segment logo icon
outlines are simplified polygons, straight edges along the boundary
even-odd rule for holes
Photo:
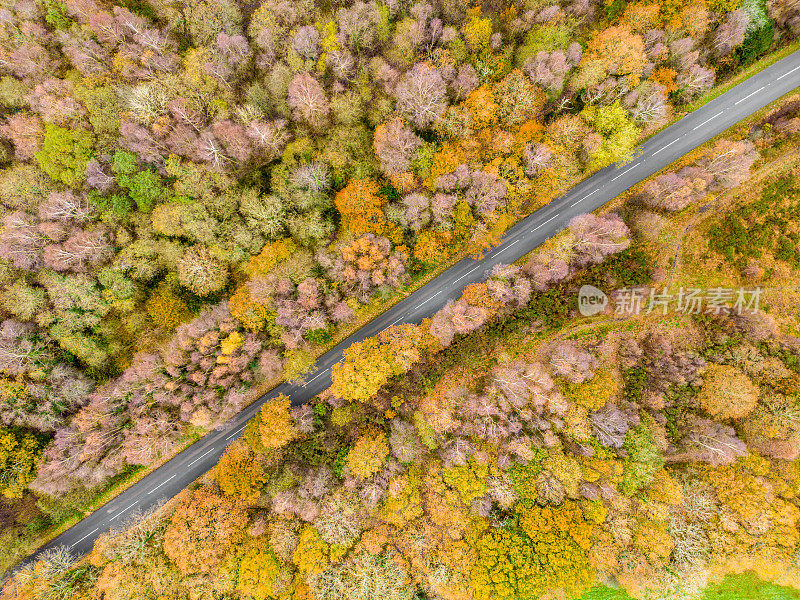
[[[592,285],[585,285],[580,288],[578,296],[578,308],[581,315],[586,316],[593,316],[603,311],[609,303],[608,297],[603,291]]]

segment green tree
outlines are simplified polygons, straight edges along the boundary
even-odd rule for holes
[[[48,123],[45,127],[45,134],[42,148],[36,155],[36,159],[43,171],[54,179],[60,181],[69,186],[79,186],[85,179],[86,175],[85,171],[87,162],[93,157],[93,149],[94,137],[90,132],[79,129],[71,130]]]
[[[161,177],[154,171],[150,169],[142,169],[137,160],[136,155],[131,152],[121,150],[114,153],[111,164],[111,170],[116,176],[117,185],[128,191],[130,198],[136,205],[139,211],[149,213],[153,208],[157,200],[166,200],[170,195]]]
[[[626,495],[631,495],[647,486],[652,480],[655,475],[664,465],[664,457],[657,447],[654,436],[648,425],[644,423],[627,431],[623,447],[628,454],[623,463],[623,479],[619,489]]]
[[[581,115],[586,122],[592,125],[601,138],[596,146],[587,148],[588,154],[587,168],[591,170],[596,170],[615,162],[629,160],[637,141],[639,131],[633,122],[628,112],[617,102],[611,105],[605,106],[592,105],[584,109]]]

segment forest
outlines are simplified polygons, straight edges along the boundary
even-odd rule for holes
[[[599,168],[629,156],[636,144],[761,58],[794,42],[800,32],[800,8],[793,0],[732,0],[643,2],[458,0],[361,2],[267,0],[261,4],[220,0],[184,1],[4,0],[0,12],[0,465],[0,540],[5,568],[37,536],[82,513],[99,493],[164,459],[238,412],[272,381],[299,381],[338,334],[364,322],[378,307],[459,257],[491,248],[506,228]],[[741,183],[771,141],[789,139],[800,129],[796,106],[788,105],[753,137],[722,140],[682,168],[649,181],[633,212],[576,218],[555,254],[496,271],[485,285],[470,288],[424,327],[402,326],[350,349],[328,398],[289,413],[280,401],[272,407],[282,441],[254,433],[240,463],[267,475],[284,468],[351,464],[329,450],[343,445],[311,434],[338,427],[355,436],[366,418],[362,450],[373,460],[390,440],[389,417],[362,416],[353,406],[382,406],[384,390],[461,338],[546,301],[561,307],[540,317],[552,329],[564,315],[562,285],[612,258],[633,269],[645,260],[632,242],[641,231]],[[734,215],[707,234],[715,253],[763,278],[775,272],[753,262],[754,247],[742,239],[744,223]],[[773,240],[774,223],[762,208],[743,218],[760,223],[763,251],[796,265],[792,228]],[[386,454],[375,464],[354,467],[364,481],[379,476],[386,486],[404,460]],[[200,493],[226,515],[249,516],[246,503],[230,514],[226,501],[256,492],[226,494],[221,483]],[[438,449],[428,417],[416,409],[413,427]],[[101,567],[63,567],[76,586]],[[373,553],[364,565],[392,570],[387,556]],[[401,413],[403,394],[373,414]],[[573,362],[583,350],[569,347],[562,361]],[[309,454],[286,462],[288,446]],[[265,548],[281,572],[287,561]]]
[[[399,325],[351,347],[334,371],[333,385],[308,404],[293,408],[282,395],[268,401],[212,471],[165,504],[135,515],[99,538],[89,556],[76,562],[64,549],[51,551],[15,574],[0,595],[4,599],[79,599],[196,598],[314,600],[498,600],[578,598],[598,584],[614,586],[641,600],[699,600],[707,586],[727,573],[748,572],[782,586],[800,588],[800,312],[796,308],[799,257],[787,253],[779,235],[797,238],[800,206],[800,95],[786,98],[615,200],[605,214],[575,217],[566,230],[514,265],[503,265],[420,325]],[[637,288],[644,294],[667,284],[764,287],[761,308],[620,315],[611,309],[587,320],[576,313],[575,291],[588,283],[610,291]],[[745,245],[735,236],[742,222],[756,230],[763,219],[781,226]],[[678,230],[686,238],[680,261],[671,260]],[[733,168],[713,168],[725,156]],[[691,191],[680,191],[693,173]]]

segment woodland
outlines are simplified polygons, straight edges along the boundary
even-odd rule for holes
[[[412,287],[455,257],[488,249],[507,227],[593,171],[628,156],[638,142],[691,107],[692,102],[800,34],[800,6],[791,0],[628,1],[345,2],[212,0],[107,4],[93,0],[17,0],[0,6],[0,488],[0,541],[8,558],[39,534],[77,515],[103,490],[157,463],[241,410],[267,381],[300,380],[340,330],[362,323],[370,307]],[[313,598],[404,597],[534,597],[562,582],[527,574],[537,557],[524,537],[548,529],[573,550],[587,545],[593,530],[572,478],[539,497],[537,481],[559,468],[542,469],[502,501],[488,494],[489,482],[529,463],[538,467],[554,447],[577,478],[584,444],[611,461],[642,452],[650,475],[608,475],[622,498],[644,495],[667,451],[659,410],[632,395],[609,417],[627,423],[614,439],[597,438],[589,421],[574,440],[562,432],[571,406],[583,406],[585,419],[606,407],[568,400],[580,384],[606,386],[622,377],[592,350],[570,343],[554,347],[547,359],[505,365],[508,388],[490,378],[448,408],[402,388],[405,376],[466,339],[480,339],[497,324],[536,318],[550,331],[567,316],[565,285],[602,272],[639,284],[649,276],[637,232],[742,184],[771,142],[791,140],[800,128],[797,105],[789,103],[759,127],[760,137],[721,138],[684,166],[649,181],[636,198],[636,210],[576,217],[555,250],[498,270],[421,326],[399,326],[349,349],[326,398],[290,411],[283,398],[271,403],[220,463],[213,480],[148,516],[126,531],[143,544],[124,556],[97,549],[87,565],[53,554],[27,582],[10,584],[8,597],[75,597],[96,592],[154,598],[161,593]],[[716,427],[735,440],[730,460],[751,452],[784,461],[797,445],[793,417],[758,443],[731,428],[738,415],[702,408],[699,418],[674,425],[681,432]],[[769,275],[754,263],[742,223],[732,216],[708,236],[745,276]],[[458,535],[434,569],[405,554],[387,527],[409,534]],[[524,567],[493,567],[450,584],[448,578],[477,548]],[[707,340],[679,355],[685,384],[698,386],[708,360]],[[773,223],[762,218],[763,250],[796,265],[792,236],[769,237]],[[419,510],[367,527],[392,495],[411,494]],[[618,575],[613,566],[581,562],[565,587],[576,591],[598,570]],[[344,537],[316,521],[322,515],[353,515]],[[520,574],[518,583],[488,581],[485,574],[509,569]],[[641,387],[666,396],[677,381],[653,383],[649,374]],[[723,369],[710,381],[743,383],[750,376]],[[295,537],[318,557],[297,565]],[[687,445],[669,455],[703,463]],[[594,507],[611,504],[597,483]],[[442,496],[422,501],[419,482]],[[630,365],[650,374],[663,367]],[[758,378],[746,388],[757,398]],[[554,517],[560,525],[533,525]]]
[[[800,316],[796,303],[784,311],[780,299],[796,286],[800,256],[788,253],[780,235],[799,237],[800,187],[800,96],[792,96],[727,136],[714,140],[614,202],[606,214],[577,216],[566,230],[514,265],[501,265],[421,325],[399,325],[349,348],[334,373],[332,386],[308,404],[293,408],[283,395],[269,400],[211,472],[165,504],[136,515],[97,541],[90,555],[77,561],[64,549],[51,551],[12,576],[1,599],[83,599],[492,600],[577,599],[598,584],[616,587],[641,600],[700,600],[706,587],[727,573],[749,572],[786,588],[800,588]],[[591,319],[578,318],[574,293],[586,283],[610,290],[636,287],[643,293],[669,283],[764,286],[763,310],[700,311],[695,313],[617,315],[611,309]],[[680,231],[712,202],[716,208],[695,234],[706,243],[696,259],[688,249],[670,274],[663,259]],[[745,245],[736,236],[739,218],[756,232],[764,218],[781,234],[755,236]],[[736,169],[701,177],[723,155],[735,157]]]

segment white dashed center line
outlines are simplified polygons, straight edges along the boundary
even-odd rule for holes
[[[723,111],[718,112],[718,113],[704,121],[692,129],[696,130],[700,128],[712,120],[723,114]]]
[[[213,448],[205,452],[205,453],[198,457],[187,465],[188,468],[200,460],[208,454],[213,451]]]
[[[738,105],[739,103],[743,102],[753,96],[759,92],[764,89],[765,86],[762,86],[762,87],[735,102],[734,105]]]
[[[138,503],[138,501],[136,501],[124,509],[120,511],[110,519],[109,518],[109,522],[114,520],[123,514],[128,510]]]
[[[237,435],[243,430],[245,426],[242,426],[235,432],[226,437],[226,440],[229,440]]]
[[[303,384],[303,388],[317,379],[321,376],[328,372],[330,368],[324,370],[319,373],[314,377]]]
[[[69,547],[73,548],[82,541],[90,536],[96,532],[100,528],[96,528],[90,532]]]
[[[672,145],[678,141],[680,140],[676,139],[671,142],[670,143],[663,146],[660,149],[653,153],[653,156],[657,155],[658,153]]]
[[[631,170],[635,168],[638,165],[633,165],[626,170],[621,173],[612,179],[612,181],[614,181],[627,173]]]
[[[777,80],[783,79],[783,78],[800,69],[800,66],[799,66],[778,77],[777,76]]]
[[[149,494],[147,495],[151,494],[171,480],[175,478],[178,474],[174,474],[174,475],[164,481],[160,484],[146,493]]]

